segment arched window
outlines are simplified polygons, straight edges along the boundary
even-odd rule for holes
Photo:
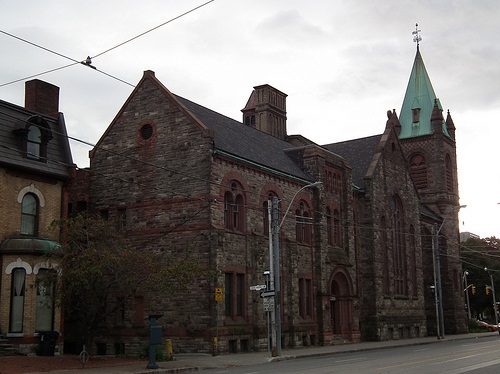
[[[304,201],[300,201],[299,208],[295,211],[296,219],[296,239],[298,243],[311,244],[312,238],[311,239],[312,227],[312,221],[308,206]]]
[[[11,296],[10,315],[9,332],[14,333],[19,333],[23,332],[24,303],[25,294],[25,290],[26,270],[23,268],[15,268],[12,272]]]
[[[451,159],[449,155],[447,153],[445,161],[445,172],[446,184],[446,188],[448,192],[454,192],[453,175],[453,171]]]
[[[227,191],[224,195],[224,223],[225,227],[231,230],[240,231],[244,231],[244,222],[245,218],[244,203],[243,190],[241,186],[237,181],[232,181],[230,191]]]
[[[389,269],[390,271],[389,264],[389,255],[388,230],[386,217],[382,216],[381,221],[380,233],[381,243],[382,263],[383,291],[385,295],[390,295],[390,278]]]
[[[329,245],[333,245],[333,220],[330,208],[328,206],[326,209],[327,233],[327,242]]]
[[[411,156],[410,161],[410,172],[415,185],[417,189],[421,189],[429,187],[428,186],[427,169],[426,160],[422,154],[416,154]]]
[[[31,158],[39,159],[41,155],[42,134],[38,126],[34,125],[30,125],[27,140],[27,156]]]
[[[406,257],[404,241],[404,218],[402,202],[398,195],[392,197],[391,205],[393,234],[393,254],[394,258],[393,262],[394,276],[394,293],[397,295],[407,295],[406,268]]]
[[[49,331],[53,330],[54,314],[54,289],[55,271],[48,269],[40,269],[37,276],[37,287],[36,306],[35,327],[35,331]]]
[[[39,206],[38,199],[35,195],[31,193],[27,193],[22,199],[21,210],[21,229],[20,231],[22,235],[26,235],[35,236],[38,234],[38,216],[39,212],[38,207]]]
[[[341,237],[341,223],[339,210],[335,209],[333,215],[333,233],[334,245],[341,247],[342,242]]]
[[[40,116],[32,116],[27,120],[27,124],[25,127],[17,129],[14,132],[19,139],[24,156],[28,158],[40,161],[46,161],[47,155],[47,144],[52,138],[52,133],[50,127],[45,119]]]
[[[410,264],[411,277],[412,287],[412,293],[413,297],[418,297],[417,272],[416,266],[417,267],[416,253],[417,249],[416,244],[415,230],[413,225],[410,225],[409,233],[410,233],[409,237],[410,241],[410,252],[411,250],[410,259],[411,263]]]

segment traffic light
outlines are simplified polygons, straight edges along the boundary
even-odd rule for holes
[[[485,291],[486,295],[489,295],[489,290],[490,292],[489,287],[488,285],[487,285],[485,285]]]
[[[471,291],[472,295],[475,295],[476,290],[476,286],[474,285],[471,286]]]

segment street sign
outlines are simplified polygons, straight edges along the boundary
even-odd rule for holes
[[[262,298],[272,297],[275,296],[275,292],[274,290],[270,290],[268,291],[262,292],[260,295],[261,299]]]
[[[259,291],[263,289],[266,289],[266,285],[257,285],[253,286],[250,286],[250,290],[255,291]]]
[[[266,298],[264,298],[263,301],[264,311],[267,312],[272,312],[274,309],[274,298],[270,297]]]
[[[219,302],[223,300],[223,288],[215,288],[215,301]]]

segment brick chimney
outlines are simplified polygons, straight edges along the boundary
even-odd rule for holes
[[[39,113],[53,117],[58,117],[59,109],[59,87],[37,79],[25,82],[25,108]]]

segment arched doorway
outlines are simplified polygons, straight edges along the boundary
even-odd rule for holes
[[[339,335],[343,337],[351,338],[353,330],[353,309],[352,284],[351,279],[347,271],[342,268],[338,268],[332,275],[330,289],[330,306],[332,331],[334,335]]]

